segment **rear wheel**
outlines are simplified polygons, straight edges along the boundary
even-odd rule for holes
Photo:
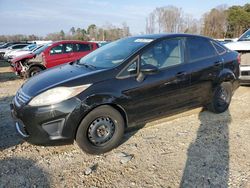
[[[216,113],[220,113],[225,112],[228,108],[230,104],[232,96],[232,84],[229,82],[223,82],[215,89],[211,103],[207,106],[209,111]]]
[[[115,109],[110,106],[105,105],[96,108],[87,115],[82,121],[77,131],[76,137],[76,141],[80,148],[84,151],[91,154],[99,154],[107,152],[118,146],[123,136],[124,132],[124,120],[120,113]]]
[[[27,76],[28,78],[33,76],[41,72],[43,69],[38,66],[34,66],[30,68],[29,68],[27,72]]]

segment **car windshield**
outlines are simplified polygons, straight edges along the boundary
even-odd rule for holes
[[[41,47],[36,49],[34,52],[37,56],[38,55],[45,50],[48,46],[52,45],[52,43],[49,43]]]
[[[35,44],[31,44],[23,48],[21,49],[23,50],[30,51],[36,48],[38,46]]]
[[[244,33],[239,39],[239,41],[250,41],[250,29]]]
[[[99,48],[86,56],[80,59],[81,60],[77,63],[80,65],[87,65],[98,68],[111,68],[115,67],[119,65],[126,59],[135,52],[139,49],[146,45],[148,43],[154,40],[152,39],[146,39],[131,37],[129,37],[112,42],[100,48]]]

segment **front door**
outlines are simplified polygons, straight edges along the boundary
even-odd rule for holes
[[[185,92],[189,88],[190,80],[190,73],[186,72],[185,68],[187,64],[185,64],[184,59],[183,40],[180,38],[170,39],[162,40],[140,54],[138,58],[138,73],[146,64],[157,66],[159,71],[151,75],[145,75],[143,80],[138,81],[138,76],[129,76],[126,78],[120,80],[121,84],[126,90],[122,90],[125,100],[124,104],[129,117],[129,122],[141,122],[150,120],[167,114],[181,108],[191,101],[186,98],[190,96]],[[137,62],[132,62],[124,72],[130,72],[131,67],[135,67],[133,64],[137,63]]]

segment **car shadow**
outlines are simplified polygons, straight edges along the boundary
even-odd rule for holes
[[[0,72],[0,83],[6,82],[6,81],[21,80],[22,78],[14,74],[16,73],[13,72]]]
[[[21,138],[18,135],[15,129],[14,122],[11,116],[10,106],[9,105],[11,102],[13,98],[13,96],[8,97],[0,98],[0,139],[0,151],[2,151],[6,149],[17,145],[23,142]]]
[[[124,135],[122,140],[120,144],[121,145],[125,143],[126,142],[141,129],[144,127],[145,127],[146,123],[142,123],[144,124],[138,124],[132,127],[127,128]]]
[[[181,182],[180,187],[228,187],[229,171],[229,126],[231,122],[231,116],[229,110],[221,114],[215,114],[205,111],[199,113],[200,126],[198,130],[196,140],[190,144],[187,154],[187,159]]]
[[[8,158],[0,160],[0,187],[50,187],[50,178],[48,174],[36,164],[36,162],[31,159],[17,158]]]
[[[0,67],[9,67],[11,65],[9,63],[4,60],[0,59]]]

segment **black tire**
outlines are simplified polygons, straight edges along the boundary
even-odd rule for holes
[[[213,96],[211,102],[207,107],[209,111],[216,113],[221,113],[225,112],[228,108],[230,104],[232,96],[232,84],[229,82],[224,82],[217,86],[213,94]]]
[[[119,145],[124,134],[124,129],[125,125],[124,120],[121,114],[117,110],[112,107],[107,105],[102,106],[98,107],[92,111],[85,117],[80,124],[76,136],[76,141],[79,147],[84,151],[90,154],[101,154],[107,152],[111,150]],[[104,127],[106,135],[99,135],[104,132],[100,129]]]
[[[42,71],[44,70],[40,67],[38,66],[32,66],[32,67],[28,69],[26,76],[28,78],[29,78],[41,72]]]

